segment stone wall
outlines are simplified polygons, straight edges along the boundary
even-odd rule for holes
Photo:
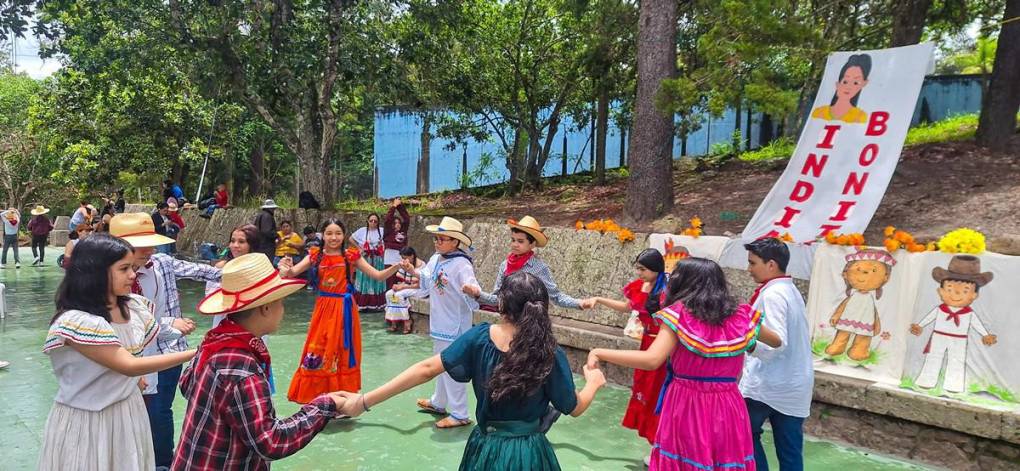
[[[931,397],[871,382],[817,372],[812,415],[805,427],[812,435],[956,470],[993,470],[1020,469],[1020,413],[995,411]],[[647,244],[647,234],[635,234],[635,241],[621,245],[614,237],[563,228],[548,228],[551,244],[539,253],[551,267],[561,290],[575,297],[602,296],[620,296],[620,290],[633,276],[631,261]],[[591,347],[637,349],[637,342],[621,334],[627,316],[604,309],[586,311],[570,310],[554,307],[552,311],[554,333],[566,352],[573,368],[578,371]],[[484,289],[491,289],[499,263],[506,257],[509,234],[504,222],[495,220],[477,219],[463,221],[476,246],[473,255],[478,279]],[[183,211],[187,226],[178,244],[182,251],[194,253],[201,242],[226,243],[231,228],[254,219],[259,210],[236,209],[216,210],[212,219],[199,218],[197,211]],[[293,210],[277,210],[276,220],[292,219],[298,229],[307,224],[317,225],[328,216],[339,216],[351,231],[364,223],[367,213]],[[410,232],[411,244],[424,258],[432,253],[431,236],[424,231],[424,225],[437,223],[438,218],[413,217]],[[746,300],[756,285],[745,271],[725,269],[733,294]],[[412,307],[416,333],[427,333],[428,302],[414,301]],[[630,385],[632,371],[607,365],[606,376],[616,384]],[[475,321],[496,321],[494,313],[477,311]],[[795,280],[802,293],[807,294],[807,281]],[[152,208],[128,208],[147,212]]]

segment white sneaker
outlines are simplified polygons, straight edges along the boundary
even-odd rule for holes
[[[9,366],[10,364],[10,362],[0,360],[0,369],[3,369]]]
[[[647,467],[650,467],[650,463],[651,457],[650,455],[643,458],[644,465]]]
[[[20,269],[21,265],[20,266],[20,262],[16,262],[15,267],[16,269]]]

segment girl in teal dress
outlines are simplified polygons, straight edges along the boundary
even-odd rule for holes
[[[342,413],[353,417],[401,392],[429,381],[445,371],[457,382],[471,382],[478,401],[476,411],[478,423],[468,440],[460,466],[460,470],[560,470],[558,460],[540,425],[550,406],[560,412],[577,417],[587,409],[599,388],[605,384],[605,377],[599,369],[584,367],[585,387],[575,393],[573,378],[565,354],[553,336],[548,311],[548,294],[543,282],[533,275],[517,271],[505,279],[499,291],[501,322],[494,325],[482,323],[465,333],[443,352],[416,364],[382,386],[365,394],[342,393],[347,399]]]

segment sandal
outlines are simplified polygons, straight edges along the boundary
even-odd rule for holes
[[[387,329],[385,329],[389,332],[395,332],[397,331],[397,327],[396,323],[389,323]]]
[[[435,426],[440,429],[445,429],[471,425],[473,422],[469,419],[457,419],[450,416],[448,416],[440,420],[435,423]]]
[[[413,327],[413,321],[409,320],[405,321],[404,322],[403,334],[408,334],[412,333]]]
[[[432,414],[439,415],[446,415],[447,411],[444,409],[435,407],[428,399],[418,399],[416,403],[417,407],[422,411]]]

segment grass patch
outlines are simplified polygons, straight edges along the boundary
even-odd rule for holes
[[[767,145],[756,150],[741,153],[738,157],[740,160],[748,162],[768,162],[789,159],[793,153],[795,148],[795,144],[789,137],[783,137],[773,141]]]
[[[932,123],[921,124],[910,129],[907,134],[904,146],[911,146],[923,144],[967,140],[974,138],[978,123],[978,114],[962,114]]]
[[[868,358],[860,361],[854,360],[847,357],[845,352],[839,355],[832,356],[824,352],[831,342],[827,339],[817,339],[812,342],[812,350],[813,354],[821,358],[829,360],[837,364],[855,366],[869,366],[878,364],[883,355],[875,349],[870,349]]]

